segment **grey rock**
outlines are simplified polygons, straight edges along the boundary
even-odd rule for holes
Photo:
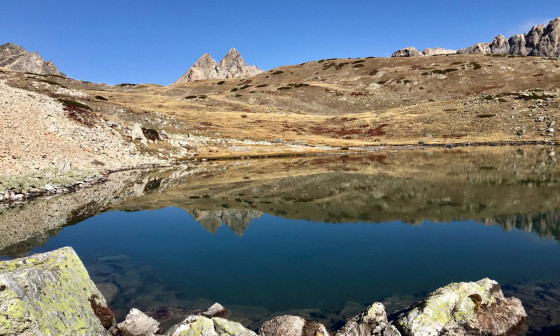
[[[400,335],[399,331],[393,326],[388,324],[387,316],[383,304],[377,302],[368,307],[368,308],[358,315],[349,320],[343,328],[336,333],[336,336],[364,336],[377,335],[381,336],[385,335]]]
[[[549,24],[543,31],[539,41],[529,55],[531,56],[552,57],[560,57],[560,18],[555,18],[557,19],[551,21]],[[541,27],[539,27],[540,32]]]
[[[210,318],[214,317],[227,318],[231,315],[231,311],[220,304],[218,303],[214,303],[213,305],[209,307],[206,311],[202,312],[200,315]]]
[[[526,39],[524,34],[517,34],[513,36],[508,40],[509,48],[509,53],[513,55],[518,55],[527,56],[528,54],[527,48],[526,45],[527,44]]]
[[[148,316],[139,310],[134,308],[132,308],[124,321],[118,324],[118,329],[123,336],[150,336],[155,334],[159,332],[159,322]]]
[[[188,317],[182,322],[169,329],[165,334],[167,336],[258,336],[255,333],[247,329],[238,323],[216,317],[211,319],[206,317],[193,315]]]
[[[510,48],[509,41],[502,35],[498,35],[489,46],[492,54],[509,54]]]
[[[66,247],[50,252],[0,263],[0,335],[96,335],[108,335],[106,328],[111,328],[115,323],[113,315],[102,295],[93,283],[81,261],[72,248]]]
[[[423,50],[422,54],[425,56],[444,55],[452,54],[456,54],[458,52],[455,50],[450,49],[446,49],[439,47],[435,47],[437,48],[427,48]]]
[[[420,51],[414,47],[408,47],[406,48],[400,49],[393,53],[391,57],[408,57],[423,56],[424,54]]]
[[[412,336],[445,335],[502,335],[515,329],[524,323],[527,315],[520,301],[515,298],[505,298],[498,283],[487,278],[476,282],[453,283],[437,290],[431,294],[410,311],[404,313],[397,318],[396,325],[403,334]]]
[[[327,336],[329,335],[325,327],[321,324],[314,321],[308,321],[301,317],[288,315],[282,315],[274,318],[264,323],[259,330],[259,336]]]
[[[181,84],[198,80],[218,78],[227,78],[248,77],[256,75],[264,71],[253,65],[248,65],[236,49],[232,48],[224,58],[217,64],[210,54],[205,54],[181,77],[172,84]]]
[[[459,54],[491,54],[490,43],[478,43],[474,45],[466,48],[460,49],[456,52]]]
[[[50,61],[45,61],[37,52],[29,52],[19,45],[12,43],[7,43],[0,46],[0,67],[10,68],[9,69],[45,75],[53,75],[66,76]]]

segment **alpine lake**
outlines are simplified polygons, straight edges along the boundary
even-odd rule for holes
[[[527,334],[548,335],[560,327],[560,165],[553,147],[531,146],[408,150],[310,157],[203,162],[164,169],[131,171],[111,174],[108,182],[67,195],[38,199],[25,204],[0,208],[0,259],[4,260],[52,250],[65,246],[73,246],[120,321],[133,306],[160,320],[164,327],[177,323],[188,310],[206,308],[216,301],[233,311],[231,318],[255,330],[265,321],[281,314],[297,315],[320,322],[334,330],[374,301],[382,302],[390,314],[396,315],[434,290],[451,282],[475,281],[488,277],[500,283],[505,295],[521,298],[529,316]]]

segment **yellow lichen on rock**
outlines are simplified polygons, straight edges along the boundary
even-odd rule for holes
[[[0,263],[0,335],[103,335],[107,332],[95,314],[89,301],[92,296],[98,296],[98,303],[106,307],[107,303],[90,278],[83,264],[72,248],[67,247],[50,252],[30,257]]]

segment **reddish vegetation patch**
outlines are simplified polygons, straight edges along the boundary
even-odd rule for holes
[[[69,118],[77,122],[89,127],[93,127],[97,118],[93,112],[78,107],[66,105],[62,108],[66,111],[68,118]]]
[[[253,81],[251,80],[248,80],[244,81],[237,85],[237,86],[241,86],[249,84]]]
[[[114,318],[114,314],[110,308],[102,305],[98,301],[100,297],[96,294],[92,294],[88,300],[94,313],[99,319],[102,324],[105,328],[109,328],[113,324]]]
[[[366,131],[366,134],[370,136],[374,136],[385,135],[386,133],[384,130],[385,127],[389,125],[387,124],[381,124],[381,125],[375,128],[372,128]]]
[[[351,95],[354,96],[365,96],[368,94],[364,92],[351,92]]]

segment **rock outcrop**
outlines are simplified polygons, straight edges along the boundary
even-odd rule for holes
[[[149,336],[158,333],[160,328],[159,327],[160,323],[145,314],[138,309],[132,308],[124,321],[118,324],[118,329],[122,336]]]
[[[214,60],[210,54],[205,54],[181,77],[173,84],[181,84],[198,80],[218,78],[232,78],[253,76],[263,72],[264,71],[253,65],[248,65],[236,49],[232,48],[224,58],[218,63]]]
[[[560,17],[551,21],[547,26],[542,25],[534,26],[527,34],[518,34],[513,36],[508,39],[502,35],[496,36],[492,43],[478,43],[473,45],[456,51],[459,54],[496,54],[528,56],[553,57],[560,57]],[[412,46],[393,53],[392,57],[408,57],[441,54],[452,54],[456,52],[452,50],[446,50],[448,52],[433,53],[434,50],[440,49],[444,50],[446,49],[438,48],[432,49],[428,48],[422,53]]]
[[[389,324],[383,304],[377,302],[368,307],[368,308],[358,315],[349,320],[343,328],[336,333],[336,336],[368,336],[372,335],[381,336],[399,336],[401,335],[395,326]]]
[[[5,262],[0,262],[0,335],[107,335],[111,335],[108,329],[114,329],[115,325],[114,317],[105,300],[90,278],[84,266],[72,248],[67,247],[50,252]]]
[[[442,335],[503,335],[514,330],[524,323],[527,315],[519,299],[513,298],[505,298],[498,283],[487,278],[476,282],[453,283],[437,290],[432,293],[415,307],[399,316],[396,323],[403,335],[415,336]]]
[[[7,43],[0,46],[0,67],[3,67],[15,70],[46,75],[54,75],[65,76],[50,60],[46,61],[36,52],[29,52],[19,45],[12,43]]]
[[[200,316],[189,316],[181,323],[173,327],[164,334],[167,336],[257,336],[257,334],[245,328],[241,324],[217,317],[211,318]]]
[[[392,57],[406,57],[425,56],[444,55],[457,53],[457,50],[446,49],[439,47],[433,48],[427,48],[423,50],[425,51],[420,51],[414,47],[406,47],[408,48],[401,49],[392,54]]]
[[[314,321],[307,321],[301,317],[288,315],[282,315],[274,318],[264,323],[259,330],[259,336],[327,336],[329,335],[325,327],[321,324]]]
[[[408,57],[423,56],[423,53],[414,47],[409,47],[401,49],[393,53],[391,57]]]

